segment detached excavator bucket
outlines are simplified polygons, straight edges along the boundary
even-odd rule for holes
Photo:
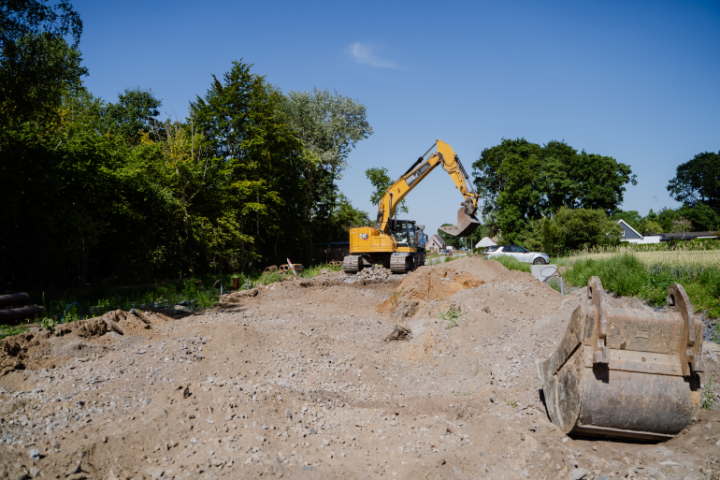
[[[667,303],[675,309],[665,313],[608,308],[604,290],[598,277],[591,277],[588,283],[588,296],[592,301],[592,307],[580,306],[573,313],[565,335],[557,350],[546,360],[537,362],[547,410],[552,422],[567,434],[659,440],[671,438],[685,427],[696,413],[700,403],[700,381],[697,372],[703,372],[701,355],[704,325],[694,319],[693,308],[682,286],[674,283],[668,290]]]
[[[473,213],[467,213],[468,207],[464,205],[458,210],[457,217],[457,221],[456,225],[443,227],[440,227],[441,230],[453,236],[464,237],[468,236],[474,232],[479,227],[481,223]]]

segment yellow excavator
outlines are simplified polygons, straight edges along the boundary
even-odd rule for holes
[[[463,237],[471,234],[479,227],[480,222],[476,217],[478,198],[471,185],[466,171],[451,146],[438,139],[435,144],[423,155],[385,192],[378,206],[378,213],[375,225],[352,228],[350,232],[350,254],[344,258],[343,266],[346,273],[356,273],[365,267],[378,264],[391,268],[392,272],[401,274],[411,271],[424,264],[423,229],[411,220],[399,220],[395,218],[396,207],[410,191],[438,166],[442,166],[449,175],[464,198],[457,216],[457,224],[440,229],[451,235]]]

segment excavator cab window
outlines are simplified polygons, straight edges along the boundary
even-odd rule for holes
[[[416,246],[417,241],[416,243],[415,228],[414,223],[408,222],[405,224],[407,229],[408,246],[412,247]]]
[[[409,246],[416,246],[415,237],[414,224],[411,222],[399,220],[394,220],[393,225],[392,233],[396,240],[398,245]]]

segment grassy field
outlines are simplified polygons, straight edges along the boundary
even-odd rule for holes
[[[720,258],[715,251],[695,251],[671,252],[643,252],[607,254],[595,254],[559,259],[558,263],[570,267],[563,275],[566,282],[576,286],[585,286],[590,276],[598,276],[606,289],[624,296],[636,296],[647,300],[648,305],[665,305],[667,289],[673,283],[680,283],[687,292],[696,312],[707,311],[707,315],[712,318],[720,317]]]
[[[558,258],[557,263],[564,265],[569,265],[573,264],[579,260],[585,260],[590,259],[599,260],[612,258],[624,254],[632,254],[648,267],[655,265],[660,265],[671,268],[679,268],[693,266],[720,268],[720,250],[678,250],[642,251],[635,251],[631,249],[621,247],[614,251],[596,252],[579,252],[570,256]]]

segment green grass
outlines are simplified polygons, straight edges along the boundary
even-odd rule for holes
[[[217,274],[182,280],[171,280],[143,286],[107,288],[95,288],[83,291],[48,294],[42,294],[35,298],[31,295],[30,303],[46,306],[46,313],[42,318],[28,319],[20,323],[40,322],[42,328],[52,331],[62,318],[63,323],[99,316],[109,311],[119,309],[127,311],[133,308],[139,308],[148,305],[164,308],[182,304],[194,309],[204,309],[218,303],[221,281],[225,292],[231,291],[234,278],[238,278],[238,283],[241,289],[270,284],[282,280],[285,275],[278,271],[269,274]],[[333,271],[341,271],[343,266],[335,267],[326,264],[309,267],[301,276],[307,278],[319,275],[323,268]],[[26,332],[26,327],[21,324],[18,328],[0,325],[0,338]],[[80,307],[74,306],[65,311],[71,303],[78,303]]]
[[[13,327],[8,325],[0,325],[0,339],[10,336],[17,335],[26,332],[27,330],[25,326],[21,325],[17,327]]]
[[[679,283],[684,287],[696,311],[706,310],[709,317],[716,318],[720,315],[720,269],[714,266],[689,265],[685,266],[659,264],[647,266],[633,254],[627,253],[603,259],[593,259],[579,260],[562,275],[568,284],[580,287],[585,286],[591,276],[598,276],[606,289],[623,296],[635,296],[645,299],[650,306],[665,305],[667,290],[672,283]]]
[[[319,264],[321,265],[312,266],[303,272],[303,277],[308,278],[314,277],[320,275],[321,270],[326,269],[332,272],[339,272],[343,271],[343,265],[333,266],[329,264]]]
[[[443,320],[450,322],[446,328],[448,330],[456,326],[457,326],[457,322],[460,316],[460,312],[454,309],[450,309],[446,312],[441,311],[443,310],[439,310],[438,317]]]
[[[493,258],[510,270],[516,270],[529,273],[531,272],[531,266],[530,264],[518,261],[516,258],[506,255],[500,255],[500,256]]]
[[[704,409],[712,409],[714,402],[713,396],[714,398],[713,387],[713,380],[711,375],[705,387],[705,390],[703,394],[704,400],[702,407]]]

